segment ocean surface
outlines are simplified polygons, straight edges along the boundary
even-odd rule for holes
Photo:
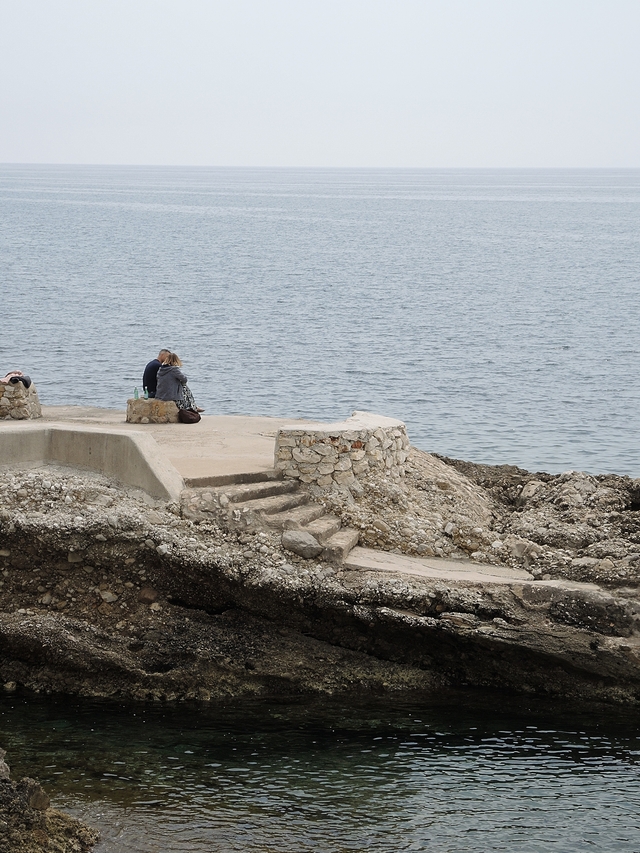
[[[95,853],[324,853],[422,851],[429,853],[547,853],[550,849],[559,853],[636,853],[640,848],[640,750],[636,713],[558,705],[551,708],[533,700],[466,694],[411,701],[242,701],[218,707],[120,706],[75,700],[0,694],[0,738],[15,776],[38,775],[56,807],[71,811],[103,833]]]
[[[1,288],[0,369],[21,368],[35,379],[44,404],[76,404],[123,408],[146,364],[164,346],[181,355],[196,399],[210,413],[238,413],[341,420],[358,408],[404,419],[412,442],[423,449],[470,460],[556,472],[571,469],[639,475],[638,430],[640,422],[640,170],[384,170],[149,168],[0,165],[0,276]]]

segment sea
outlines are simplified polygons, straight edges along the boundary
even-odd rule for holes
[[[244,700],[206,706],[136,706],[17,694],[0,696],[0,734],[13,774],[37,776],[52,797],[52,805],[80,817],[103,833],[95,853],[428,853],[636,853],[640,848],[640,745],[636,712],[482,694],[477,692],[417,698]]]
[[[246,414],[336,421],[362,409],[404,420],[413,444],[428,451],[481,463],[514,465],[554,473],[569,469],[640,476],[638,447],[640,323],[640,170],[286,169],[0,165],[0,372],[18,367],[33,377],[44,405],[74,404],[122,409],[142,380],[143,366],[164,347],[179,353],[197,402],[210,414]]]
[[[570,469],[638,476],[640,273],[640,170],[449,170],[265,169],[0,165],[0,373],[18,367],[33,377],[44,405],[72,404],[120,409],[141,383],[143,366],[163,347],[179,353],[198,403],[209,413],[340,420],[359,409],[403,419],[414,446],[448,456],[555,473]],[[465,691],[437,696],[262,699],[195,705],[128,705],[0,690],[0,741],[14,774],[41,778],[55,805],[101,829],[97,853],[321,853],[421,851],[432,853],[640,851],[640,745],[636,711]]]

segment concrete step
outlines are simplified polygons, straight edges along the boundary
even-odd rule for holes
[[[341,562],[357,544],[359,540],[359,531],[352,528],[342,528],[326,541],[322,554],[323,559],[335,562]]]
[[[230,502],[235,503],[265,498],[276,495],[289,494],[298,491],[300,485],[294,480],[290,479],[288,480],[278,480],[236,485],[229,486],[228,488],[223,487],[218,489],[218,493],[226,495]]]
[[[325,511],[321,505],[312,503],[308,503],[298,507],[298,508],[270,515],[264,519],[269,526],[278,529],[284,529],[285,523],[289,521],[293,527],[298,526],[306,528],[306,525],[324,515]]]
[[[306,525],[305,529],[318,540],[319,543],[324,545],[327,540],[340,529],[341,525],[340,519],[333,515],[324,515]]]
[[[280,514],[287,511],[308,503],[309,499],[305,493],[297,492],[286,494],[276,495],[263,498],[238,502],[235,506],[242,512],[249,510],[267,515]]]
[[[283,472],[273,469],[266,470],[231,474],[211,475],[199,477],[184,477],[185,487],[190,488],[212,487],[239,484],[264,482],[283,479]]]

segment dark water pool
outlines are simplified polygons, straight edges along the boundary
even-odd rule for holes
[[[236,702],[219,707],[189,706],[138,707],[11,694],[0,697],[0,738],[14,775],[35,775],[46,785],[55,806],[69,811],[102,830],[101,853],[269,851],[435,851],[640,851],[640,739],[634,713],[555,707],[499,697],[455,693],[435,700]]]

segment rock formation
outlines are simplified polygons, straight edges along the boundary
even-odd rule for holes
[[[122,489],[103,477],[46,466],[30,471],[0,473],[0,683],[14,683],[31,689],[138,700],[209,699],[234,695],[414,691],[469,685],[564,697],[635,703],[640,695],[640,648],[638,639],[640,552],[639,483],[626,477],[533,474],[515,468],[480,466],[438,458],[411,448],[401,479],[374,470],[351,485],[339,484],[311,495],[347,526],[359,530],[361,543],[376,549],[379,560],[373,568],[356,562],[332,563],[311,554],[306,559],[285,549],[280,531],[226,529],[219,518],[185,517],[178,503],[165,503]],[[411,557],[430,558],[429,572],[412,568]]]
[[[0,849],[5,853],[41,853],[44,849],[62,853],[83,853],[90,850],[98,841],[98,833],[79,821],[50,807],[49,797],[35,780],[27,777],[16,782],[11,780],[8,766],[4,760],[5,752],[0,748]]]

